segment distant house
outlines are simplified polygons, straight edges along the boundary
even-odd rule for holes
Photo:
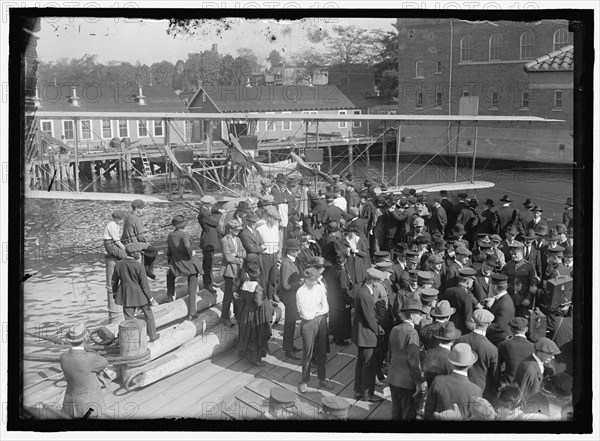
[[[190,113],[247,113],[259,115],[279,114],[298,115],[351,115],[358,108],[334,85],[313,86],[300,86],[296,85],[284,86],[267,85],[250,87],[239,85],[237,86],[207,86],[199,89],[191,100],[188,109]],[[256,125],[256,134],[259,140],[272,140],[305,136],[305,125],[300,121],[258,121]],[[353,122],[341,121],[319,122],[319,133],[336,133],[344,137],[353,136]],[[227,123],[220,122],[214,134],[215,140],[220,137],[227,138]],[[209,121],[193,123],[200,126],[200,136],[205,140],[207,136]],[[247,122],[241,121],[231,126],[239,133],[247,128]],[[315,132],[314,128],[309,127],[309,132]]]
[[[187,109],[184,103],[171,87],[112,87],[93,84],[76,87],[50,84],[43,87],[38,91],[39,103],[38,109],[47,112],[63,113],[72,111],[83,112],[177,112],[186,113]],[[161,119],[139,120],[133,116],[125,119],[108,119],[80,118],[77,135],[79,146],[83,148],[96,148],[108,146],[111,139],[116,138],[132,142],[139,141],[138,145],[164,145],[166,131],[165,122]],[[75,120],[57,114],[56,118],[46,118],[39,121],[40,130],[70,146],[75,144]],[[186,142],[185,121],[172,121],[170,132],[170,143],[181,144]]]

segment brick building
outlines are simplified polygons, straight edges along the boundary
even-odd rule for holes
[[[549,162],[572,162],[572,145],[573,98],[572,55],[569,63],[561,63],[544,72],[561,71],[561,80],[555,83],[537,80],[541,75],[536,71],[535,78],[523,67],[531,60],[573,44],[567,20],[544,20],[536,22],[482,21],[474,22],[452,19],[401,19],[397,22],[399,33],[399,61],[398,112],[402,114],[458,114],[461,98],[467,97],[479,115],[504,116],[533,116],[565,120],[564,123],[529,124],[525,123],[479,124],[478,143],[478,156],[486,157]],[[443,136],[445,126],[428,127],[426,134],[416,126],[404,132],[408,150],[438,152],[448,138]],[[459,139],[459,151],[469,150],[473,144],[473,130],[466,129]]]

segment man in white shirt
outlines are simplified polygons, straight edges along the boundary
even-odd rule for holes
[[[261,255],[265,280],[268,280],[271,269],[277,262],[280,252],[279,220],[282,219],[277,209],[273,206],[265,206],[266,219],[266,223],[256,228],[256,232],[259,234],[263,242],[263,247],[264,251]]]
[[[342,190],[339,185],[334,185],[333,190],[334,196],[333,205],[338,207],[344,211],[345,213],[347,210],[347,201],[342,195]]]
[[[317,373],[320,387],[326,389],[333,389],[326,378],[326,366],[328,346],[328,336],[327,315],[329,311],[325,286],[319,282],[321,272],[313,267],[309,267],[304,272],[305,283],[297,290],[296,297],[297,307],[302,323],[301,333],[303,342],[302,378],[299,388],[300,393],[305,393],[308,389],[308,383],[310,379],[310,367],[311,359],[315,359],[317,366]]]

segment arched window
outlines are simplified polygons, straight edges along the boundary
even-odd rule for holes
[[[491,36],[489,40],[489,61],[501,60],[502,36],[501,34],[496,33]]]
[[[555,31],[553,37],[553,51],[557,50],[569,44],[569,34],[567,30],[568,29],[562,28]]]
[[[528,30],[521,34],[520,41],[520,59],[527,59],[532,58],[533,54],[532,53],[534,42],[534,35],[532,31]]]
[[[461,48],[460,57],[460,62],[472,61],[472,55],[473,41],[471,36],[467,35],[462,38],[460,42],[460,50]]]

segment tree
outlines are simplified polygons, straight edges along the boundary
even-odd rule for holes
[[[133,67],[132,77],[134,78],[134,81],[137,86],[152,85],[152,80],[151,69],[146,64],[142,64],[138,59]]]
[[[387,33],[380,38],[381,51],[380,56],[381,61],[375,64],[375,74],[377,86],[382,95],[388,97],[397,96],[398,92],[398,32],[396,30]]]
[[[284,60],[280,53],[276,50],[272,50],[267,58],[267,60],[272,68],[273,67],[282,64]]]
[[[234,58],[228,54],[221,58],[220,63],[220,76],[219,83],[222,85],[232,85],[245,84],[251,73],[250,67],[246,59],[239,57]]]
[[[380,48],[378,38],[381,32],[365,30],[354,25],[349,26],[333,26],[333,34],[326,39],[328,51],[327,53],[328,59],[331,64],[339,64],[348,65],[352,63],[367,63],[371,64],[376,61]]]
[[[211,51],[204,51],[200,53],[189,54],[184,70],[184,75],[189,88],[191,86],[192,90],[196,90],[200,81],[204,84],[218,84],[220,77],[219,57],[218,53]]]
[[[252,49],[248,48],[238,48],[236,52],[239,57],[245,60],[248,64],[250,68],[252,73],[261,73],[262,66],[257,55],[253,51]]]
[[[152,79],[152,84],[156,86],[172,86],[175,75],[175,65],[165,60],[160,62],[154,63],[150,66],[151,75]]]
[[[318,51],[312,47],[291,53],[290,58],[293,63],[299,68],[303,68],[307,75],[312,77],[313,70],[326,64],[326,60],[324,54]],[[309,78],[301,78],[300,80],[306,80]]]

